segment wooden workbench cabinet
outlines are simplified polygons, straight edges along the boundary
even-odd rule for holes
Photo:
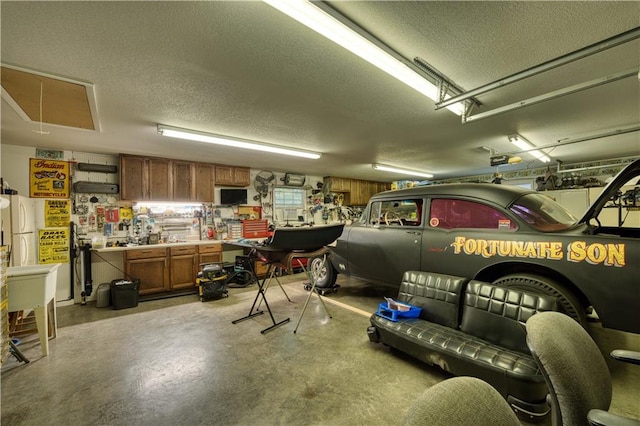
[[[199,258],[196,246],[179,246],[179,247],[170,247],[170,286],[171,290],[176,290],[194,288],[198,270],[198,262]]]
[[[200,270],[200,265],[206,263],[222,263],[222,243],[206,243],[205,244],[179,245],[168,247],[161,247],[147,246],[124,251],[124,263],[126,276],[130,278],[136,278],[140,280],[139,294],[142,296],[163,293],[184,292],[191,289],[197,290],[196,285],[197,274]]]
[[[150,249],[130,250],[124,252],[124,259],[126,276],[139,279],[140,283],[139,293],[141,296],[156,293],[166,292],[171,290],[169,274],[169,266],[167,252],[167,248],[148,248]]]
[[[219,244],[203,244],[198,246],[199,258],[199,265],[207,263],[218,263],[222,262],[222,245],[218,243]]]

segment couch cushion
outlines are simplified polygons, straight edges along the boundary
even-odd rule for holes
[[[488,379],[487,373],[482,373],[483,369],[498,371],[498,375],[509,376],[522,380],[531,380],[535,382],[544,383],[537,365],[531,355],[508,349],[491,343],[458,330],[418,319],[405,319],[398,322],[394,322],[374,314],[370,319],[371,323],[381,331],[384,336],[383,342],[395,347],[401,347],[389,333],[408,343],[413,343],[419,352],[427,357],[417,356],[427,362],[438,365],[444,370],[457,374],[468,374]],[[468,365],[463,372],[450,363],[456,358]],[[434,352],[442,355],[434,357]]]
[[[462,302],[462,292],[467,281],[466,278],[442,274],[417,271],[406,271],[403,276],[398,296],[399,300],[422,308],[420,319],[454,328],[458,328],[459,323],[460,309]]]
[[[466,286],[460,330],[502,347],[525,353],[529,353],[526,341],[526,333],[524,325],[528,318],[538,312],[543,311],[557,310],[557,304],[555,298],[549,296],[534,294],[520,290],[502,287],[495,285],[473,280]]]

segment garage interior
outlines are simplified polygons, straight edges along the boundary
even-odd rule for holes
[[[246,182],[212,185],[204,201],[220,204],[220,188],[248,188],[247,206],[261,207],[270,224],[332,223],[345,220],[324,210],[268,211],[256,182],[261,171],[272,171],[276,184],[286,187],[287,179],[301,179],[306,192],[339,191],[337,178],[394,186],[456,182],[490,182],[535,187],[538,177],[556,176],[557,189],[572,189],[577,179],[605,180],[640,155],[640,2],[562,2],[476,1],[424,2],[318,2],[317,7],[386,52],[427,83],[429,95],[404,83],[275,8],[277,2],[5,2],[1,2],[2,121],[1,162],[2,189],[29,195],[29,162],[39,151],[60,153],[59,160],[119,168],[117,173],[75,170],[74,180],[121,187],[118,194],[76,193],[74,197],[116,198],[116,206],[132,205],[123,193],[122,157],[163,159],[175,163],[207,163],[247,172]],[[229,297],[204,303],[192,292],[174,297],[150,298],[129,309],[97,308],[97,285],[122,275],[118,268],[95,266],[93,294],[86,300],[80,294],[75,266],[70,263],[57,287],[57,337],[49,341],[50,354],[43,357],[37,334],[23,336],[19,346],[30,362],[26,364],[11,356],[1,366],[1,420],[7,424],[398,424],[414,400],[425,389],[450,377],[447,373],[366,339],[367,320],[384,297],[395,297],[397,289],[339,275],[337,292],[324,297],[331,319],[314,296],[303,316],[305,273],[280,277],[284,290],[272,285],[267,292],[275,320],[290,318],[292,322],[265,334],[259,332],[271,323],[267,314],[233,325],[248,312],[257,287],[229,288]],[[615,386],[611,412],[640,419],[640,367],[607,360]],[[587,329],[605,355],[617,348],[640,350],[639,335],[607,329],[592,321]],[[318,160],[165,136],[172,130],[186,130],[202,137],[215,137],[320,156]],[[355,217],[369,196],[349,191],[341,202]],[[529,142],[529,147],[513,144],[515,138]],[[403,169],[400,173],[383,170],[384,166]],[[84,238],[103,235],[95,229]],[[220,253],[227,261],[237,253]],[[122,239],[128,229],[108,240]]]

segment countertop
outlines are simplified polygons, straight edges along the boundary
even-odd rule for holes
[[[258,242],[264,240],[264,238],[260,238],[258,239],[244,239],[222,240],[198,240],[182,242],[153,244],[147,245],[137,245],[121,247],[92,248],[91,250],[99,253],[112,252],[120,252],[134,250],[147,250],[157,248],[162,248],[184,246],[200,245],[219,244],[231,244],[239,242],[255,241]]]

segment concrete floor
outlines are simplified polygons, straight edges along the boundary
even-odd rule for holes
[[[377,287],[365,282],[339,278],[339,292],[325,298],[332,320],[327,317],[316,297],[312,297],[297,332],[293,332],[308,293],[303,288],[301,274],[280,279],[292,303],[275,284],[268,290],[267,297],[276,321],[290,317],[290,322],[265,334],[259,332],[272,324],[268,313],[236,324],[231,321],[247,315],[256,293],[256,285],[243,289],[229,289],[229,298],[202,303],[195,295],[142,302],[135,308],[120,310],[97,308],[92,303],[58,308],[58,337],[50,341],[50,356],[42,357],[36,335],[19,345],[31,362],[23,365],[11,357],[1,368],[1,424],[6,425],[250,425],[397,425],[416,395],[424,389],[448,377],[446,373],[368,341],[365,331],[370,313],[375,311],[383,296],[394,296],[397,290]],[[612,411],[640,418],[640,367],[613,365],[614,397]],[[640,336],[605,330],[594,324],[590,330],[604,352],[620,345],[640,351]]]

